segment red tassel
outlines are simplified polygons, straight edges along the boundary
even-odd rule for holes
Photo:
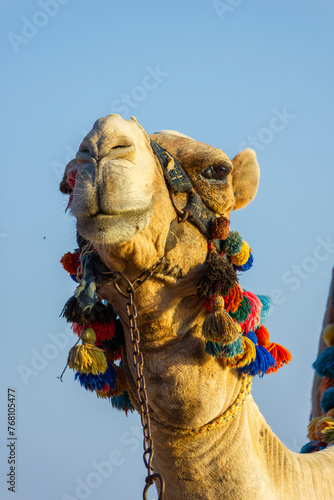
[[[274,358],[276,361],[276,365],[273,367],[269,368],[268,372],[266,373],[270,373],[275,372],[285,364],[286,364],[292,359],[292,355],[291,354],[287,349],[280,345],[275,343],[269,343],[264,346],[268,351]]]
[[[214,239],[220,239],[224,240],[229,236],[230,226],[230,222],[226,217],[222,216],[217,218],[216,218],[212,225],[211,232],[211,238]]]
[[[80,327],[77,323],[73,323],[72,326],[73,332],[80,336],[82,331],[83,330],[89,327],[93,329],[95,333],[97,342],[102,342],[109,339],[112,339],[114,336],[116,325],[115,327],[115,322],[112,320],[108,323],[93,322],[87,325],[81,326]]]

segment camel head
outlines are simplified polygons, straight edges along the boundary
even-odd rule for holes
[[[125,120],[118,115],[111,115],[97,120],[92,129],[83,140],[75,159],[67,165],[60,187],[61,192],[71,195],[70,210],[77,220],[78,233],[94,245],[110,245],[132,240],[149,226],[154,210],[163,204],[167,228],[175,216],[169,198],[167,189],[159,163],[150,146],[150,138],[135,119]],[[216,214],[228,216],[231,210],[246,206],[255,197],[259,179],[259,171],[254,151],[247,149],[231,160],[221,150],[196,141],[190,138],[174,132],[167,131],[151,135],[151,138],[166,149],[178,160],[188,175],[196,191],[210,210]]]

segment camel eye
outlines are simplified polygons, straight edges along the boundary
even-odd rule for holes
[[[212,179],[220,181],[221,180],[225,180],[229,172],[229,170],[227,167],[218,165],[217,166],[213,165],[205,169],[201,174],[204,178],[208,179]]]

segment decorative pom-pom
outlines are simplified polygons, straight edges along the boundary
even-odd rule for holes
[[[242,355],[244,347],[240,335],[236,340],[230,343],[225,344],[221,344],[217,342],[206,341],[205,352],[210,355],[219,358],[233,358],[237,356]]]
[[[274,358],[276,362],[275,366],[269,368],[267,372],[268,373],[276,372],[279,369],[285,364],[289,364],[288,363],[292,358],[291,354],[287,349],[280,345],[275,343],[268,343],[268,344],[264,346]]]
[[[212,225],[211,230],[211,239],[218,239],[227,240],[225,239],[229,236],[230,226],[230,222],[226,217],[222,216],[217,218],[216,218]]]
[[[247,242],[243,240],[241,247],[240,252],[236,255],[230,257],[231,262],[236,265],[238,266],[242,266],[243,265],[248,261],[250,253],[250,248]]]
[[[323,339],[327,346],[333,346],[334,344],[334,324],[329,324],[324,328],[323,333]]]
[[[220,292],[223,296],[228,295],[238,281],[235,271],[231,265],[217,253],[211,252],[208,256],[204,273],[197,285],[197,290],[199,297],[204,299],[208,298],[212,298],[217,290],[217,285],[219,285]]]
[[[227,255],[232,256],[236,255],[240,252],[242,244],[242,238],[240,234],[236,231],[230,231],[230,233],[228,237],[223,243],[223,250]]]
[[[79,253],[80,252],[76,251],[72,253],[71,252],[67,252],[61,259],[60,261],[63,267],[68,273],[72,275],[76,275],[80,262],[79,257]]]
[[[326,390],[322,396],[320,405],[324,413],[326,413],[330,410],[334,408],[334,387]]]
[[[251,313],[251,305],[248,299],[245,295],[243,295],[243,299],[241,303],[239,304],[238,308],[235,312],[229,311],[230,316],[240,324],[246,321]]]
[[[334,378],[334,346],[331,346],[324,349],[312,366],[316,371],[319,377],[327,376],[329,378]]]
[[[82,345],[75,345],[70,351],[68,357],[68,366],[72,369],[81,373],[92,373],[97,375],[106,371],[107,367],[107,363],[104,351],[101,349],[95,346],[96,337],[93,328],[87,328],[81,335]]]
[[[260,319],[261,323],[263,323],[271,310],[272,305],[270,297],[262,295],[258,295],[258,297],[261,302],[262,306],[261,310]]]
[[[115,322],[112,317],[108,323],[101,323],[96,321],[91,323],[87,325],[87,327],[93,328],[98,342],[102,342],[109,339],[112,339],[115,333],[116,325],[115,327]],[[78,323],[73,323],[72,326],[73,332],[80,336],[82,331],[86,326],[82,325],[78,325]]]
[[[202,330],[203,336],[208,340],[213,342],[228,343],[233,342],[239,335],[239,330],[233,320],[224,309],[224,299],[218,295],[214,299],[211,307],[212,311],[205,319],[203,323]]]
[[[249,252],[249,256],[247,261],[242,265],[234,265],[236,271],[241,271],[243,272],[249,270],[253,265],[253,261],[254,261],[252,252],[250,250]]]

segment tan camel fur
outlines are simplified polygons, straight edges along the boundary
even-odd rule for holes
[[[334,447],[308,455],[299,455],[288,450],[272,432],[250,395],[239,414],[225,425],[196,436],[188,437],[175,436],[170,430],[161,430],[159,424],[185,429],[200,427],[214,419],[232,405],[240,391],[242,378],[236,369],[224,368],[218,360],[206,354],[201,326],[207,313],[196,293],[196,285],[203,270],[207,252],[207,240],[189,221],[173,226],[174,246],[167,248],[167,268],[155,274],[137,290],[135,300],[138,310],[138,319],[155,449],[154,467],[166,480],[166,500],[315,499],[332,499],[334,495]],[[155,264],[165,253],[171,224],[176,218],[160,165],[150,146],[149,137],[135,120],[124,120],[116,114],[98,120],[81,144],[77,158],[68,165],[61,186],[61,191],[68,192],[67,175],[72,168],[78,169],[71,207],[72,214],[76,217],[78,232],[91,243],[110,270],[122,271],[131,281]],[[254,151],[243,151],[232,161],[220,150],[178,134],[167,132],[150,136],[177,158],[189,175],[197,192],[215,213],[228,217],[231,210],[246,206],[255,197],[259,178],[259,171]],[[126,299],[121,297],[111,285],[102,285],[98,291],[100,296],[110,302],[121,319],[125,333],[129,330],[125,309]],[[226,168],[226,178],[220,181],[207,179],[200,174],[213,164]],[[131,358],[131,342],[126,333],[127,369],[129,391],[133,394],[135,374]],[[181,206],[185,204],[184,196],[179,195],[176,202]]]

